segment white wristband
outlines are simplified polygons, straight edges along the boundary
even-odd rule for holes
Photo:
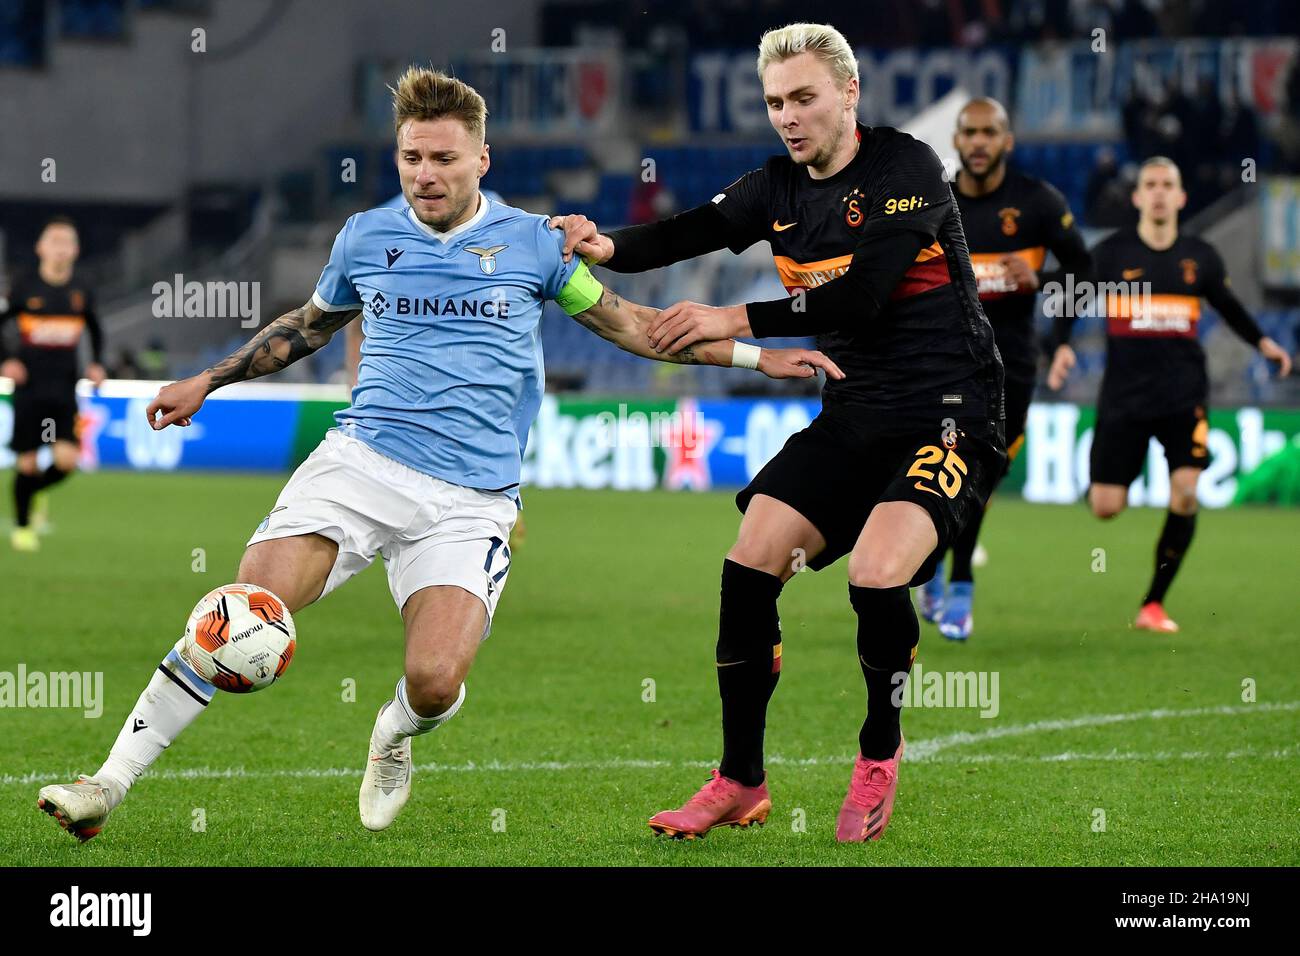
[[[733,351],[731,362],[731,366],[736,368],[755,369],[759,368],[759,360],[762,349],[757,346],[739,342],[734,342]]]

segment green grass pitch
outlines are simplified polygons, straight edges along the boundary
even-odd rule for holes
[[[983,719],[975,709],[912,708],[903,715],[909,745],[892,822],[882,843],[839,847],[832,837],[865,704],[843,563],[794,578],[783,595],[784,667],[767,728],[774,810],[765,828],[718,831],[692,844],[653,837],[644,822],[654,811],[681,803],[704,781],[720,750],[713,662],[719,569],[739,521],[729,494],[527,492],[527,526],[493,630],[470,676],[467,705],[451,724],[413,745],[417,769],[412,800],[392,829],[370,834],[357,821],[357,789],[375,709],[390,693],[402,660],[400,623],[379,567],[298,615],[299,654],[282,682],[263,694],[219,698],[137,786],[98,838],[81,847],[34,807],[39,785],[97,767],[136,696],[203,592],[232,580],[244,539],[274,502],[280,478],[102,474],[77,476],[51,496],[55,528],[38,555],[17,555],[0,543],[0,671],[103,671],[105,704],[99,720],[69,709],[0,709],[0,863],[48,865],[460,865],[1300,864],[1300,693],[1296,590],[1300,511],[1203,512],[1195,543],[1167,604],[1184,629],[1173,637],[1135,632],[1128,626],[1148,579],[1161,512],[1141,508],[1103,525],[1080,507],[1047,507],[998,498],[984,529],[991,563],[977,573],[976,633],[969,645],[949,644],[924,622],[918,659],[925,670],[998,672],[999,713]],[[1256,701],[1242,701],[1245,680],[1255,681]],[[204,549],[206,572],[194,571],[198,548]],[[1092,570],[1103,548],[1105,572]]]

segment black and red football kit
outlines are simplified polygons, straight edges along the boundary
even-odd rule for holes
[[[1006,372],[1006,439],[1009,459],[1014,459],[1022,444],[1026,418],[1037,374],[1038,356],[1034,319],[1037,290],[1018,287],[1001,262],[1008,254],[1020,258],[1035,272],[1041,274],[1048,251],[1058,259],[1060,273],[1084,277],[1090,272],[1090,255],[1063,194],[1044,181],[1007,168],[1000,186],[988,193],[974,198],[954,189],[977,283],[981,305],[991,324]],[[1041,279],[1049,282],[1056,274]]]
[[[1264,334],[1229,287],[1223,262],[1216,250],[1201,238],[1180,234],[1170,248],[1157,251],[1143,242],[1134,226],[1110,235],[1093,249],[1093,273],[1097,302],[1107,321],[1107,352],[1091,455],[1091,482],[1127,486],[1141,474],[1151,436],[1162,444],[1171,471],[1181,467],[1205,468],[1210,461],[1206,412],[1209,387],[1205,355],[1198,338],[1202,298],[1212,305],[1236,334],[1256,348]],[[1057,324],[1068,337],[1069,320]]]
[[[0,361],[13,356],[24,364],[27,374],[25,383],[15,387],[13,395],[14,429],[11,447],[17,453],[33,451],[45,443],[51,422],[55,440],[76,441],[77,402],[75,388],[80,375],[78,350],[84,334],[89,337],[94,362],[102,362],[103,338],[91,292],[74,277],[61,285],[50,284],[36,273],[16,280],[10,292],[8,309],[0,314]],[[3,344],[9,320],[17,324],[18,346],[11,356]]]
[[[769,495],[790,505],[818,528],[828,545],[808,566],[821,569],[851,551],[873,507],[883,500],[912,500],[930,513],[939,537],[938,555],[988,496],[1005,463],[1003,372],[990,324],[983,314],[957,206],[940,161],[929,146],[894,128],[857,126],[857,155],[838,173],[818,181],[786,155],[776,156],[721,191],[712,202],[659,223],[614,231],[615,256],[604,265],[616,272],[641,271],[724,248],[737,252],[766,240],[789,298],[747,305],[753,337],[816,335],[817,345],[847,374],[845,380],[825,383],[822,411],[808,428],[794,435],[736,498],[742,512],[755,494]],[[933,574],[933,559],[918,572],[918,583]]]

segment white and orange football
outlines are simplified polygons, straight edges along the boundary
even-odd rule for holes
[[[291,614],[281,599],[263,587],[247,584],[228,584],[212,590],[200,600],[187,621],[180,654],[198,675],[220,689],[235,693],[248,693],[269,687],[284,673],[293,657],[296,645],[296,630]]]

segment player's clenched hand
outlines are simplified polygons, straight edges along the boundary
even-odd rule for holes
[[[1279,378],[1286,378],[1292,370],[1292,360],[1290,355],[1272,339],[1266,336],[1260,340],[1258,349],[1265,358],[1279,363]]]
[[[600,235],[596,225],[581,214],[572,214],[564,216],[553,216],[549,221],[549,227],[564,229],[565,239],[562,251],[564,261],[568,262],[575,251],[590,264],[599,264],[606,261],[612,257],[614,250],[613,241],[607,236]]]
[[[172,424],[187,426],[191,424],[192,417],[201,407],[208,392],[208,382],[206,372],[199,375],[173,383],[162,388],[146,409],[147,418],[153,430],[160,430]]]
[[[4,361],[0,366],[0,377],[6,377],[11,379],[15,385],[21,386],[26,383],[27,375],[25,366],[18,358],[11,358]]]
[[[1064,384],[1070,372],[1076,364],[1076,357],[1071,346],[1062,344],[1058,347],[1052,360],[1047,379],[1048,386],[1053,390],[1059,390]]]
[[[650,344],[656,351],[674,354],[696,342],[728,339],[735,336],[751,334],[745,306],[715,307],[683,300],[659,312],[652,321],[647,331]]]
[[[822,369],[830,379],[843,380],[845,375],[834,362],[820,351],[799,348],[779,349],[762,348],[759,358],[758,370],[772,379],[797,378],[806,378],[815,376],[817,369]]]
[[[1008,278],[1014,283],[1017,290],[1024,291],[1038,290],[1039,282],[1037,274],[1024,259],[1012,254],[1003,255],[1000,262]]]

